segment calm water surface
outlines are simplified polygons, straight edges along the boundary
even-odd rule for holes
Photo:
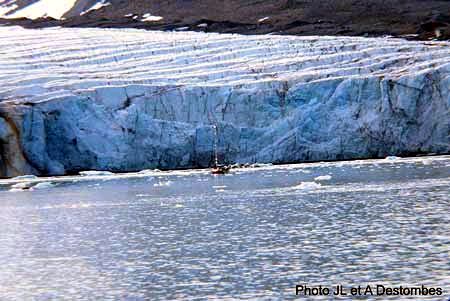
[[[447,300],[450,296],[450,157],[445,157],[306,164],[235,170],[227,176],[213,176],[204,171],[178,172],[147,172],[132,175],[90,176],[41,180],[0,180],[0,300],[314,300],[333,300],[333,297],[315,298],[295,297],[295,285],[301,283],[329,285],[341,284],[345,286],[375,284],[443,287],[446,295],[441,297],[397,297],[392,300]],[[359,297],[352,300],[391,300],[387,297]],[[31,190],[21,191],[22,186],[36,186]]]

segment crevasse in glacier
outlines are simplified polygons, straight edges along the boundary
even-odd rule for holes
[[[419,42],[388,38],[256,36],[107,29],[68,29],[60,28],[29,30],[16,27],[0,27],[0,176],[13,176],[23,174],[54,175],[89,170],[131,171],[152,168],[186,168],[210,166],[213,162],[214,124],[219,128],[218,154],[222,162],[266,162],[279,163],[303,161],[364,158],[421,153],[448,153],[450,149],[450,42]]]

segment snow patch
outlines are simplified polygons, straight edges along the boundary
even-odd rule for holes
[[[83,15],[91,11],[97,10],[107,6],[111,5],[111,3],[104,0],[103,0],[99,2],[98,2],[88,9],[80,13],[82,14],[79,15]]]
[[[6,18],[21,18],[36,19],[42,17],[50,17],[56,19],[62,19],[62,16],[66,13],[73,7],[77,0],[60,0],[56,1],[52,0],[40,0],[21,9],[17,11],[10,15],[6,16]]]
[[[143,15],[141,21],[146,22],[155,22],[160,21],[164,18],[160,16],[154,16],[149,13],[147,13]]]
[[[267,21],[271,18],[267,17],[265,17],[260,19],[259,18],[258,23],[262,23]]]
[[[7,14],[12,11],[18,8],[19,7],[15,4],[10,5],[0,6],[0,17],[7,18]]]

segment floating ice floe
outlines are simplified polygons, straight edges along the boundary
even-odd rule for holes
[[[313,182],[301,182],[300,184],[293,187],[292,188],[292,189],[299,190],[314,190],[322,187],[323,186],[319,183]]]
[[[34,184],[30,182],[20,182],[22,183],[18,183],[11,186],[11,188],[16,189],[28,189]]]
[[[218,186],[213,186],[213,190],[214,188],[216,192],[225,192],[226,190],[227,189],[224,189],[228,187],[224,185],[219,186],[221,185],[216,185]]]
[[[316,181],[327,181],[332,179],[332,176],[328,175],[324,175],[322,176],[318,176],[313,179]]]
[[[432,164],[432,160],[430,159],[425,159],[420,162],[424,165],[431,165]]]
[[[11,186],[10,192],[29,191],[44,189],[48,189],[53,187],[56,185],[51,182],[37,182],[39,183],[33,182],[20,182]]]
[[[51,182],[41,182],[31,187],[32,190],[47,189],[55,187],[55,186],[56,185]]]
[[[34,175],[24,175],[22,176],[18,176],[11,179],[13,180],[23,180],[38,179],[38,177]]]
[[[388,156],[383,160],[390,161],[396,161],[402,159],[401,157],[395,156]]]
[[[161,170],[157,169],[144,169],[146,170],[142,170],[136,173],[138,175],[148,176],[152,176],[157,175],[157,174],[162,172]]]
[[[31,182],[20,182],[10,186],[12,187],[8,190],[11,192],[19,192],[32,190],[33,183]]]
[[[78,173],[80,174],[78,175],[83,176],[109,176],[114,175],[114,173],[107,171],[82,171]]]
[[[168,181],[159,182],[152,185],[155,187],[159,187],[168,186],[172,185],[173,182],[169,180],[170,181]]]

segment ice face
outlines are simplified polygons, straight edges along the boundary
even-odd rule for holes
[[[28,30],[16,27],[2,27],[0,31],[1,52],[0,61],[0,127],[1,157],[0,172],[3,177],[25,174],[52,175],[75,173],[82,170],[109,170],[114,172],[161,168],[186,168],[211,166],[214,160],[214,125],[218,130],[217,144],[220,163],[274,163],[395,156],[426,152],[446,153],[450,151],[449,133],[450,123],[450,44],[446,42],[416,42],[387,38],[260,36],[106,29],[63,29]]]

